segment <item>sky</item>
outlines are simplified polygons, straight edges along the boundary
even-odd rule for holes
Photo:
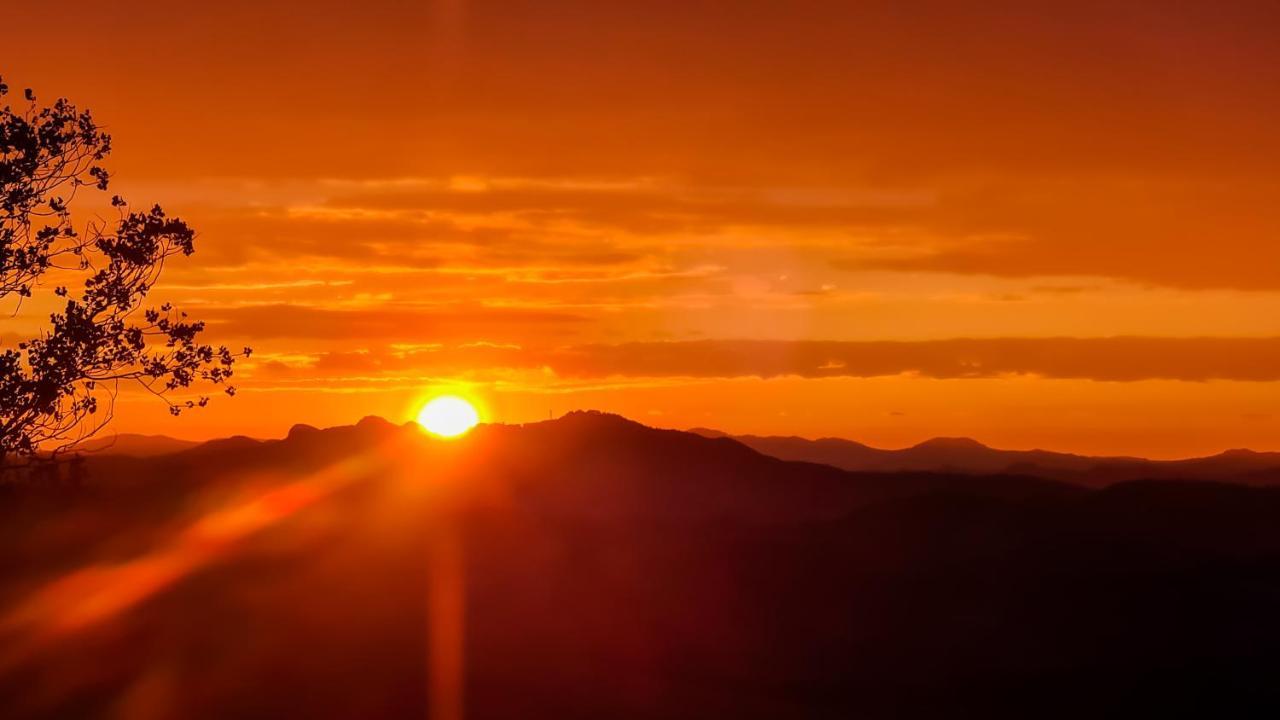
[[[118,403],[115,429],[195,438],[239,434],[276,438],[297,421],[330,426],[371,414],[407,421],[430,395],[451,390],[475,399],[490,420],[522,423],[584,407],[619,412],[651,425],[748,433],[840,436],[890,448],[960,434],[1000,447],[1180,458],[1238,447],[1280,450],[1280,7],[1271,2],[866,2],[823,0],[414,0],[228,1],[177,6],[160,0],[72,1],[8,7],[0,39],[0,73],[9,84],[89,107],[114,136],[113,189],[143,207],[157,201],[198,229],[197,254],[168,266],[157,294],[207,321],[209,339],[256,349],[237,371],[238,396],[174,420],[155,399],[127,394]],[[6,343],[29,329],[12,319]]]

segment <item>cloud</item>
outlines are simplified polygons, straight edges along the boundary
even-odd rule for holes
[[[549,364],[561,375],[601,376],[616,375],[653,376],[734,377],[746,376],[863,377],[909,374],[942,379],[987,378],[1017,375],[1109,381],[1169,380],[1200,381],[1219,379],[1254,381],[1280,380],[1280,338],[1165,338],[1119,337],[1111,338],[1024,338],[962,339],[910,342],[838,342],[704,341],[583,346],[569,351]]]
[[[208,322],[219,337],[235,337],[268,340],[290,339],[329,340],[344,340],[348,347],[399,341],[420,342],[492,340],[517,341],[532,334],[542,337],[569,334],[588,321],[584,317],[571,313],[512,308],[489,308],[473,305],[461,305],[427,308],[383,307],[348,309],[308,307],[284,304],[234,307],[205,306],[199,310],[199,317]]]
[[[769,185],[707,186],[687,183],[634,180],[613,185],[565,184],[495,177],[493,189],[459,191],[442,186],[415,189],[377,188],[330,197],[325,204],[336,211],[357,209],[390,212],[416,212],[473,217],[501,215],[516,217],[533,224],[573,223],[640,234],[683,232],[713,233],[734,226],[777,227],[850,227],[900,224],[910,221],[919,209],[933,202],[930,192],[889,187],[781,187]]]
[[[1105,277],[1158,286],[1186,289],[1280,290],[1280,242],[1280,187],[1248,178],[1166,176],[1149,178],[1133,175],[1118,177],[1025,178],[1013,177],[961,184],[941,193],[938,204],[909,219],[920,233],[900,254],[848,254],[834,264],[849,270],[884,269],[1022,278],[1077,276]]]
[[[717,340],[568,345],[560,347],[528,347],[488,344],[445,344],[424,348],[400,349],[389,347],[357,352],[320,353],[298,373],[328,377],[350,375],[483,374],[487,371],[544,370],[563,381],[614,378],[686,378],[795,377],[804,378],[916,376],[940,379],[976,379],[1015,376],[1121,382],[1164,380],[1199,382],[1214,380],[1280,381],[1280,338],[1183,338],[1115,337],[1111,338],[1017,338],[961,339],[910,342],[878,341],[856,342]]]
[[[667,262],[678,252],[700,247],[711,255],[752,247],[786,248],[844,271],[880,270],[1021,278],[1109,278],[1155,286],[1190,289],[1280,290],[1280,243],[1280,195],[1273,186],[1250,179],[1084,175],[1071,177],[963,176],[908,184],[882,179],[789,185],[745,179],[712,185],[687,179],[624,176],[603,180],[476,175],[461,183],[446,176],[360,180],[323,179],[286,184],[297,201],[291,204],[283,191],[266,191],[278,204],[263,207],[244,197],[239,207],[195,208],[193,220],[201,230],[201,262],[222,265],[318,258],[353,264],[411,267],[615,266],[648,261]]]

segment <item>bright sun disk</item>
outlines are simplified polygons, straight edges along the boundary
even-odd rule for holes
[[[424,406],[417,417],[417,422],[433,434],[443,437],[456,437],[466,433],[479,422],[479,415],[474,406],[466,400],[456,396],[441,396],[433,399]]]

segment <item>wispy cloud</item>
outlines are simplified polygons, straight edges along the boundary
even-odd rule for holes
[[[527,346],[481,342],[451,344],[405,350],[386,347],[350,352],[325,352],[292,366],[295,379],[332,379],[345,376],[472,375],[511,370],[541,370],[558,379],[639,378],[806,378],[912,376],[940,379],[987,379],[1015,376],[1117,382],[1164,380],[1202,382],[1211,380],[1280,381],[1280,338],[1189,338],[1113,337],[1109,338],[1015,338],[961,339],[909,342],[878,341],[856,342],[717,340],[568,345],[563,347]]]

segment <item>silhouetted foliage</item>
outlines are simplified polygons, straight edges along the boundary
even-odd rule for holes
[[[96,217],[78,232],[69,206],[83,187],[106,192],[110,175],[100,164],[111,151],[111,139],[89,114],[62,98],[47,106],[38,106],[34,92],[24,91],[25,107],[0,107],[0,297],[16,301],[15,316],[21,311],[23,302],[48,285],[62,308],[50,314],[48,324],[32,338],[0,351],[0,457],[34,455],[41,450],[60,451],[93,434],[109,421],[112,403],[122,381],[132,381],[165,400],[173,414],[207,403],[207,397],[177,400],[166,395],[200,382],[222,385],[229,395],[235,390],[227,384],[236,358],[250,354],[199,343],[204,325],[169,305],[142,306],[168,258],[193,253],[195,232],[180,219],[170,217],[158,206],[135,212],[117,195],[110,199],[118,217],[113,224]],[[0,79],[0,97],[7,97],[10,89]]]

